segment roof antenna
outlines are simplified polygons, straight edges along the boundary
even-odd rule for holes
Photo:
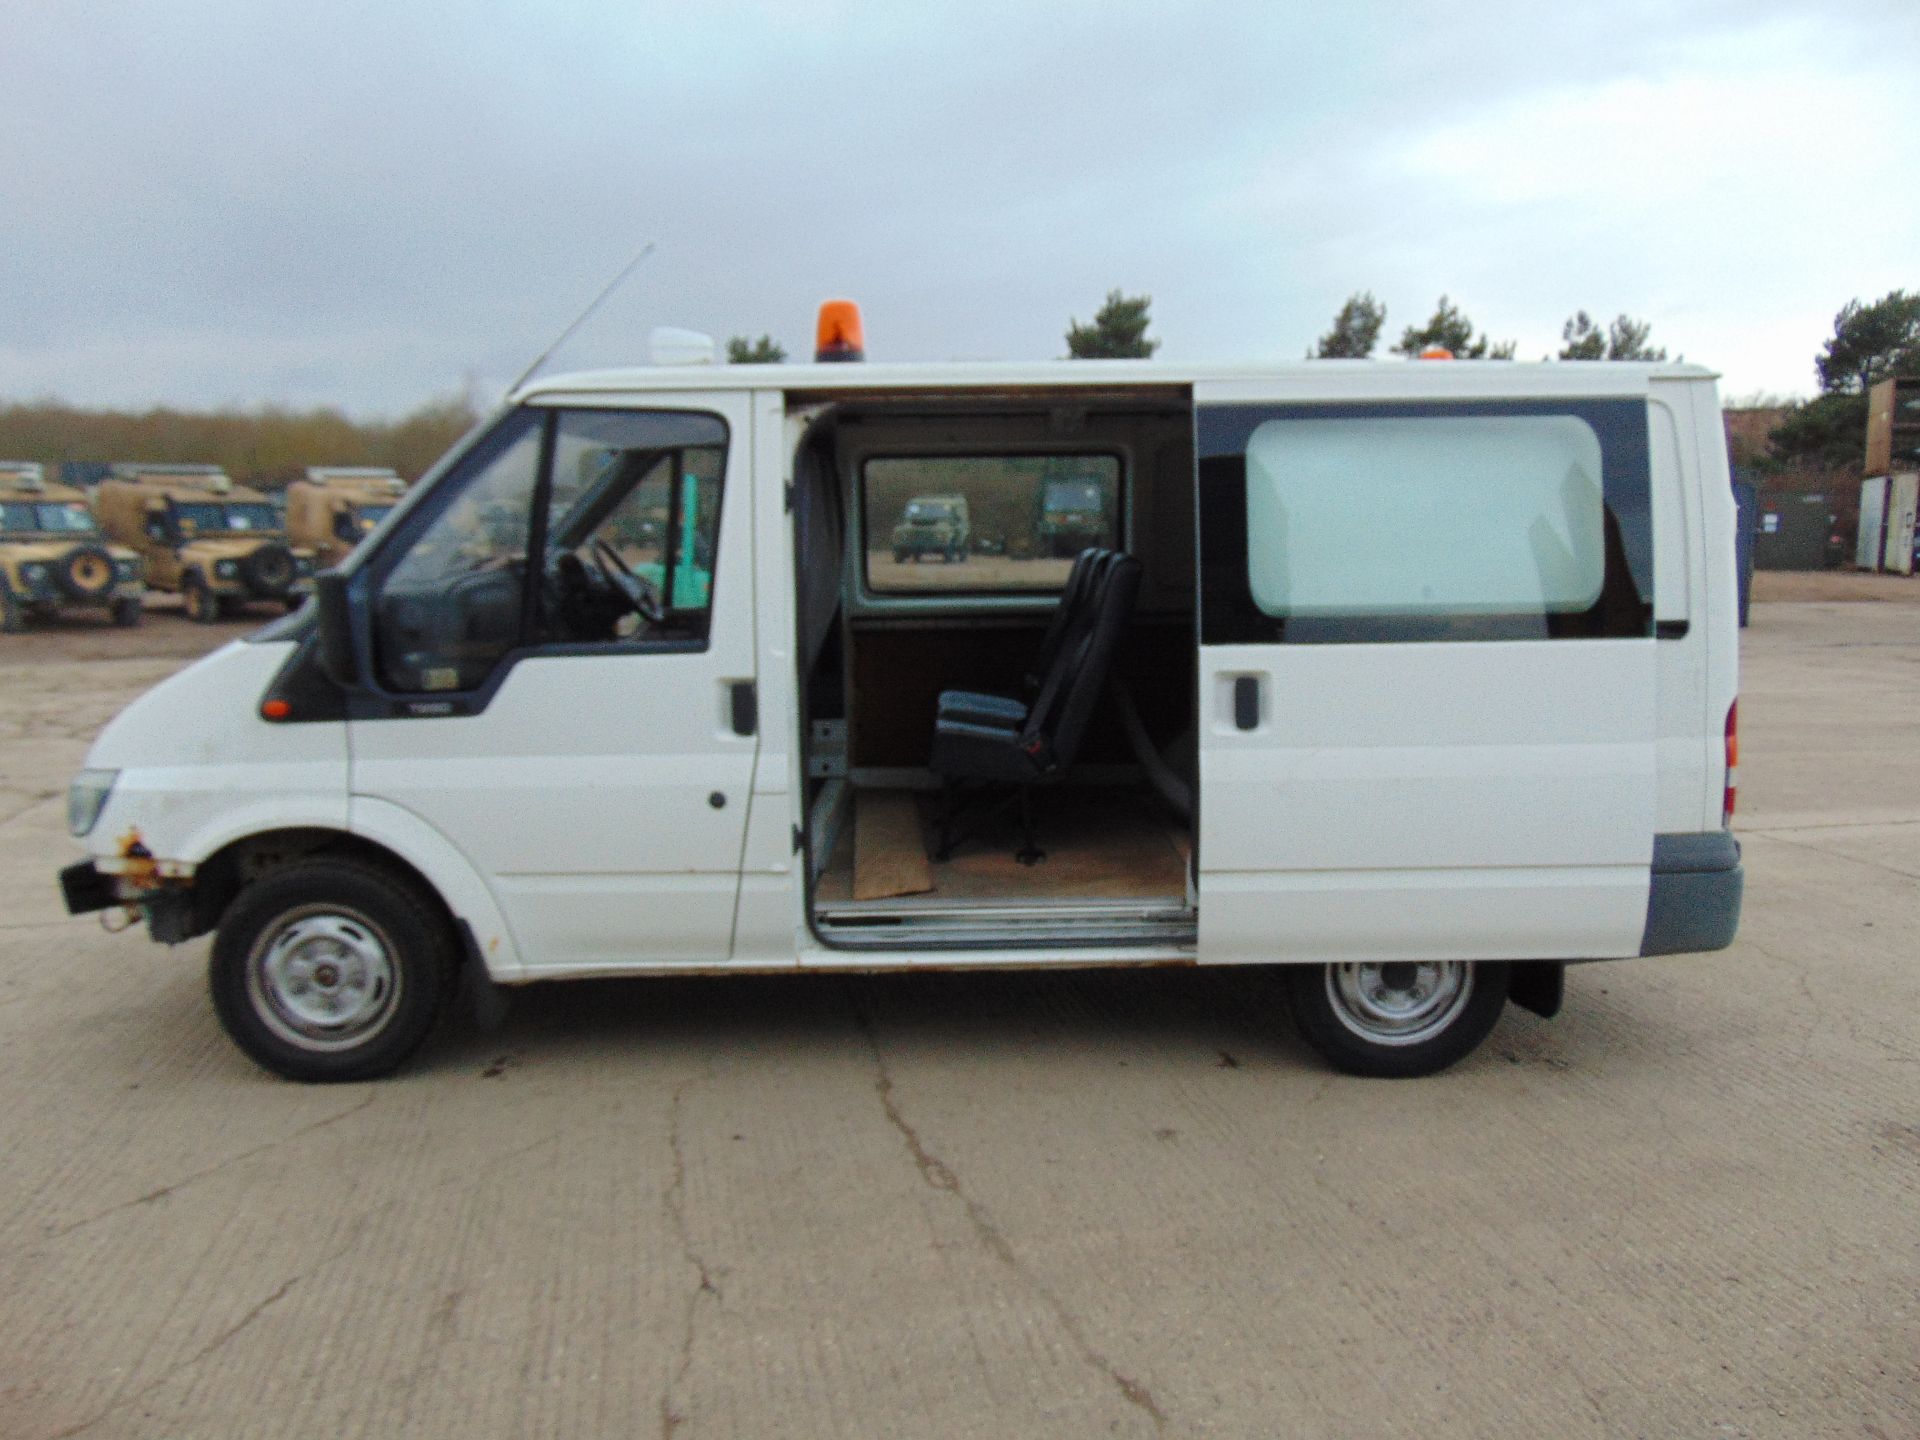
[[[655,249],[655,242],[649,241],[640,250],[613,278],[585,308],[508,388],[507,394],[511,394],[527,382],[562,344],[574,334]]]

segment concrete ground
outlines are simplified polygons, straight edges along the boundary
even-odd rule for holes
[[[1741,818],[1749,893],[1741,940],[1725,954],[1576,969],[1557,1021],[1511,1010],[1481,1052],[1445,1077],[1402,1084],[1330,1076],[1282,1022],[1270,976],[1205,972],[604,982],[523,993],[497,1034],[451,1024],[401,1076],[375,1085],[308,1089],[263,1076],[222,1038],[204,995],[204,941],[172,952],[60,915],[52,873],[71,856],[60,792],[98,724],[208,638],[174,617],[153,617],[146,659],[109,632],[103,659],[74,658],[74,636],[0,640],[0,1436],[336,1437],[845,1436],[1920,1436],[1920,745],[1920,610],[1908,605],[1759,604],[1746,640]]]

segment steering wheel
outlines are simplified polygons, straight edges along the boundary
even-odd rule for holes
[[[658,589],[651,582],[636,574],[605,539],[594,538],[591,547],[596,567],[605,578],[626,600],[634,612],[651,624],[659,624],[666,617]]]

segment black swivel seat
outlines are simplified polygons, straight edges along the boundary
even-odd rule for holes
[[[1024,695],[1019,698],[981,692],[950,690],[941,692],[938,703],[939,717],[1006,727],[1023,725],[1030,705],[1045,684],[1068,637],[1087,622],[1106,566],[1117,556],[1115,551],[1089,547],[1078,554],[1063,586],[1046,631],[1024,683]]]
[[[929,765],[947,786],[947,803],[940,839],[940,859],[948,858],[957,842],[956,821],[968,798],[1006,790],[1019,808],[1023,842],[1017,858],[1030,865],[1043,857],[1034,840],[1031,796],[1034,787],[1059,781],[1070,771],[1102,695],[1140,583],[1140,563],[1130,555],[1114,554],[1098,568],[1090,599],[1078,623],[1068,624],[1055,660],[1030,708],[1016,721],[993,722],[945,713],[937,718]]]

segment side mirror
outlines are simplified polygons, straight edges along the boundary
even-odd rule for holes
[[[329,679],[343,688],[353,688],[358,684],[357,661],[353,642],[351,609],[347,589],[347,577],[336,570],[326,570],[315,578],[315,598],[319,665]]]

